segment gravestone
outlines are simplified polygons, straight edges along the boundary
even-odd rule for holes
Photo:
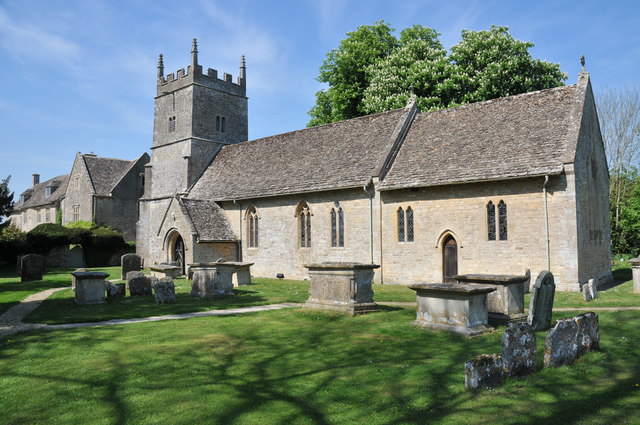
[[[588,312],[573,318],[578,327],[577,340],[578,351],[577,355],[579,356],[592,350],[599,349],[599,318],[597,314],[593,312]]]
[[[35,254],[29,254],[22,257],[20,261],[20,270],[21,282],[35,281],[39,281],[43,278],[45,263],[45,258],[39,255]]]
[[[130,296],[143,296],[152,295],[152,291],[151,280],[149,277],[145,276],[143,272],[137,271],[132,271],[127,273],[126,280],[127,278],[127,285],[129,290]]]
[[[587,283],[582,286],[582,291],[584,300],[588,302],[593,300],[597,298],[597,286],[594,279],[590,279]]]
[[[117,283],[115,284],[110,282],[106,282],[106,286],[105,284],[106,290],[107,298],[121,298],[125,296],[126,294],[126,287],[124,283]]]
[[[81,245],[75,245],[69,249],[69,267],[74,268],[84,268],[86,265],[84,254],[84,251]]]
[[[132,271],[141,271],[141,257],[133,253],[129,253],[121,256],[121,279],[124,280],[127,278],[127,274]]]
[[[465,362],[465,388],[468,390],[475,390],[485,388],[494,388],[500,385],[504,379],[504,370],[503,359],[498,355],[484,355],[476,356],[473,360]]]
[[[640,293],[640,257],[636,258],[632,259],[631,258],[630,263],[632,267],[633,287],[633,292],[636,293]]]
[[[531,326],[527,323],[519,322],[521,323],[510,323],[503,333],[502,344],[502,358],[504,365],[505,376],[515,377],[523,376],[536,372],[536,355],[537,349],[536,340],[536,336]]]
[[[531,290],[530,306],[529,309],[528,322],[532,327],[534,331],[548,330],[551,326],[552,311],[556,286],[554,282],[553,274],[549,271],[542,271],[538,276]]]
[[[163,277],[153,284],[154,295],[155,297],[155,302],[158,304],[172,304],[176,303],[175,288],[172,278],[168,277]]]
[[[545,341],[544,362],[544,367],[555,367],[565,365],[570,365],[576,358],[578,354],[578,333],[579,327],[573,317],[568,319],[562,319],[557,321],[555,326],[550,330]]]

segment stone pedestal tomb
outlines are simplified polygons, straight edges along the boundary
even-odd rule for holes
[[[218,262],[212,263],[199,263],[189,264],[190,270],[193,274],[192,287],[191,295],[198,296],[205,298],[219,296],[223,296],[234,295],[232,277],[237,267],[232,263]]]
[[[179,266],[167,264],[160,264],[158,265],[153,265],[149,267],[151,272],[151,276],[156,277],[159,279],[166,277],[174,279],[181,275],[181,269]]]
[[[459,283],[474,284],[496,288],[494,292],[489,293],[487,298],[489,318],[489,323],[493,325],[505,325],[512,322],[525,322],[527,317],[524,313],[524,284],[530,280],[530,275],[502,275],[480,274],[455,275],[454,277]]]
[[[236,278],[234,284],[235,286],[251,285],[252,281],[251,280],[251,275],[250,268],[254,263],[233,262],[229,264],[235,265],[235,274]]]
[[[630,262],[632,266],[633,286],[633,292],[636,293],[640,293],[640,257],[636,257],[638,258],[631,259]]]
[[[374,271],[380,265],[344,262],[326,262],[322,263],[304,265],[308,270],[311,282],[309,292],[309,297],[305,304],[305,308],[343,311],[352,315],[366,313],[377,310],[377,306],[374,301],[374,294],[372,286]]]
[[[493,331],[493,328],[488,325],[487,295],[496,289],[490,286],[470,285],[451,283],[425,283],[408,286],[416,292],[417,308],[417,319],[412,324],[438,330],[446,330],[468,336],[474,336]]]
[[[91,271],[76,271],[71,273],[72,275],[72,284],[75,294],[75,302],[78,304],[99,304],[106,303],[105,296],[105,279],[110,275],[106,273]]]

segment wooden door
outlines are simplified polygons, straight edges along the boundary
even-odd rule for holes
[[[184,243],[181,236],[178,236],[174,244],[173,257],[173,261],[178,263],[182,274],[185,274],[185,259],[184,261],[185,253]]]
[[[444,239],[443,244],[443,282],[448,283],[454,283],[458,282],[452,277],[458,274],[457,249],[457,243],[455,239],[450,235]]]

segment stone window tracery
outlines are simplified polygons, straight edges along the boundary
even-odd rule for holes
[[[339,209],[332,208],[330,213],[331,217],[331,247],[344,247],[344,214],[342,208],[337,208]]]
[[[406,214],[406,230],[407,242],[413,242],[414,240],[414,228],[413,211],[411,207],[407,207]]]
[[[397,234],[398,242],[404,242],[405,240],[405,216],[404,211],[402,207],[399,207],[397,211]]]
[[[495,206],[491,200],[487,205],[487,224],[488,240],[496,240],[496,231],[495,210]]]
[[[168,127],[168,131],[170,132],[174,132],[176,127],[176,117],[174,116],[170,117],[169,116]]]
[[[247,211],[248,229],[247,234],[248,232],[249,248],[257,248],[259,245],[259,219],[255,207],[251,206]]]
[[[507,205],[502,199],[498,204],[499,236],[499,240],[507,240]]]
[[[298,206],[299,227],[300,243],[300,247],[305,248],[311,248],[311,214],[308,206],[305,201]]]

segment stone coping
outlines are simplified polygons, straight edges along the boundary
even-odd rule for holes
[[[92,271],[86,271],[81,272],[75,271],[70,273],[72,274],[71,275],[77,278],[90,279],[105,279],[110,276],[110,274],[102,272]]]
[[[323,262],[321,263],[313,263],[304,265],[305,268],[312,269],[347,269],[375,269],[381,266],[374,264],[367,264],[355,262]]]
[[[506,285],[516,283],[522,283],[530,279],[530,276],[524,275],[507,275],[485,274],[466,274],[464,275],[456,275],[452,277],[459,282],[473,283],[492,284],[501,284]]]
[[[161,264],[157,265],[153,265],[149,267],[150,270],[157,271],[176,270],[180,269],[180,267],[178,266],[167,264]]]
[[[242,267],[251,266],[255,263],[239,262],[234,262],[221,261],[217,262],[213,262],[193,263],[187,265],[190,267],[214,267],[225,266]]]
[[[640,256],[638,257],[628,260],[630,264],[634,267],[636,267],[640,266]]]
[[[422,283],[418,284],[410,285],[407,287],[418,292],[424,291],[425,292],[452,293],[458,293],[474,295],[477,294],[487,294],[496,290],[496,288],[490,286],[470,285],[450,283]]]

